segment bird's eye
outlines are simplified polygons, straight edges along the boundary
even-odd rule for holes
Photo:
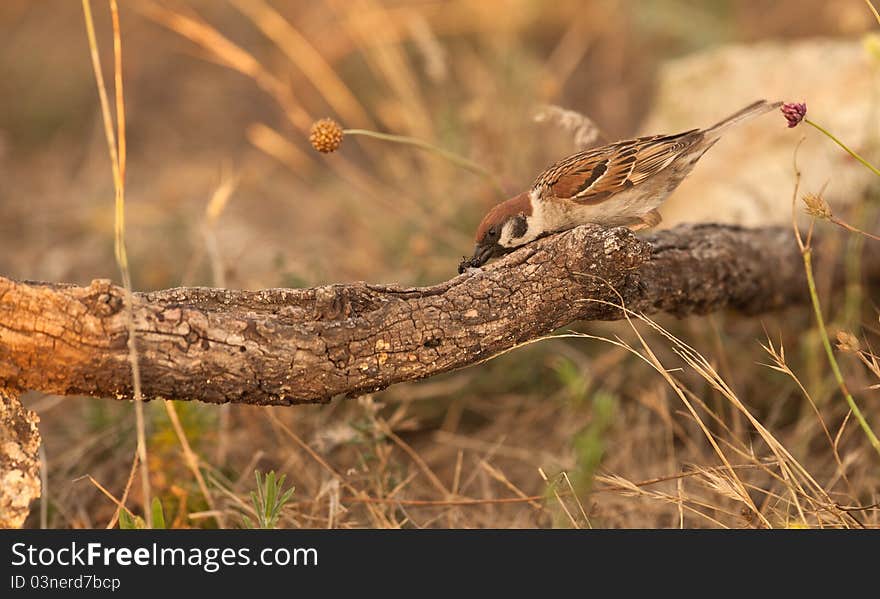
[[[488,230],[488,236],[491,237],[495,237],[497,232],[495,227],[493,227]]]

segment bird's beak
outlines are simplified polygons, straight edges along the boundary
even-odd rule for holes
[[[477,244],[475,247],[474,253],[471,259],[471,267],[479,267],[486,263],[494,254],[494,245],[485,245]]]

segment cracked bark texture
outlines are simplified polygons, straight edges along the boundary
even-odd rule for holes
[[[681,316],[731,308],[750,315],[803,301],[806,297],[802,260],[790,230],[783,228],[750,229],[716,225],[686,225],[638,238],[626,229],[587,225],[533,242],[478,271],[429,287],[412,288],[362,283],[331,285],[306,289],[272,289],[253,291],[201,288],[181,288],[135,294],[133,310],[144,397],[272,405],[326,401],[338,394],[357,395],[466,366],[579,320],[610,320],[622,318],[621,310],[594,300],[620,303],[615,289],[630,309],[647,313],[662,311]],[[130,398],[132,394],[123,290],[102,279],[84,287],[0,279],[0,385],[66,395],[77,394]]]
[[[37,425],[39,418],[34,412],[24,408],[15,393],[4,389],[0,385],[0,528],[21,528],[27,518],[31,501],[39,497],[41,492],[40,465],[39,455],[40,437]]]

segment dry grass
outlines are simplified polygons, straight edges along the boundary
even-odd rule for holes
[[[114,78],[116,121],[115,130],[113,125],[91,10],[90,0],[83,0],[82,5],[90,51],[97,86],[111,166],[115,193],[114,209],[114,253],[123,283],[127,307],[129,360],[131,368],[137,441],[137,454],[141,467],[141,487],[144,505],[151,505],[151,496],[146,439],[146,424],[141,389],[141,378],[136,347],[136,330],[132,311],[133,293],[125,239],[125,187],[127,156],[125,108],[122,69],[121,37],[118,6],[116,0],[108,0],[112,21],[114,60]],[[151,511],[145,510],[145,520],[148,527],[152,527]]]
[[[731,3],[727,13],[672,0],[637,3],[665,19],[646,22],[633,3],[561,1],[548,10],[529,2],[238,2],[144,0],[120,6],[126,92],[128,180],[125,190],[131,272],[137,290],[198,283],[242,287],[302,286],[352,279],[429,283],[451,276],[479,217],[498,198],[492,183],[430,153],[361,137],[347,139],[341,151],[325,157],[310,150],[306,137],[313,119],[330,115],[347,126],[419,138],[486,167],[508,192],[519,191],[544,166],[578,144],[564,127],[531,121],[537,105],[576,107],[611,139],[632,133],[649,104],[654,71],[664,58],[724,41],[849,32],[873,26],[871,12],[855,25],[847,2]],[[880,527],[877,456],[844,401],[810,310],[795,308],[753,319],[724,314],[679,320],[631,315],[630,322],[596,323],[517,349],[480,366],[361,398],[287,409],[178,403],[146,404],[149,484],[136,478],[136,428],[127,405],[105,400],[28,397],[41,417],[49,481],[43,521],[50,527],[114,527],[122,510],[146,517],[144,488],[160,498],[169,527],[242,526],[242,513],[253,517],[254,470],[284,474],[294,493],[277,520],[284,527]],[[0,272],[14,276],[82,282],[115,272],[110,185],[81,16],[63,7],[51,12],[23,0],[0,7],[2,38],[24,85],[37,85],[27,51],[38,34],[56,41],[33,51],[60,71],[38,103],[25,94],[3,93],[5,112],[20,119],[0,122],[1,170],[17,197],[0,196]],[[847,388],[875,430],[880,420],[876,290],[860,280],[862,244],[827,226],[840,242],[822,246],[847,265],[847,286],[830,290],[828,260],[816,265],[816,290],[831,338],[846,330],[834,355]],[[841,217],[854,228],[871,230],[877,198],[869,197]],[[103,10],[95,13],[97,41],[114,30]],[[704,27],[678,29],[686,19]]]

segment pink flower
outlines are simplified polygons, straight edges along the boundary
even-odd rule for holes
[[[807,111],[806,103],[784,103],[781,108],[781,111],[785,117],[788,123],[788,127],[791,128],[796,126],[805,118]]]

